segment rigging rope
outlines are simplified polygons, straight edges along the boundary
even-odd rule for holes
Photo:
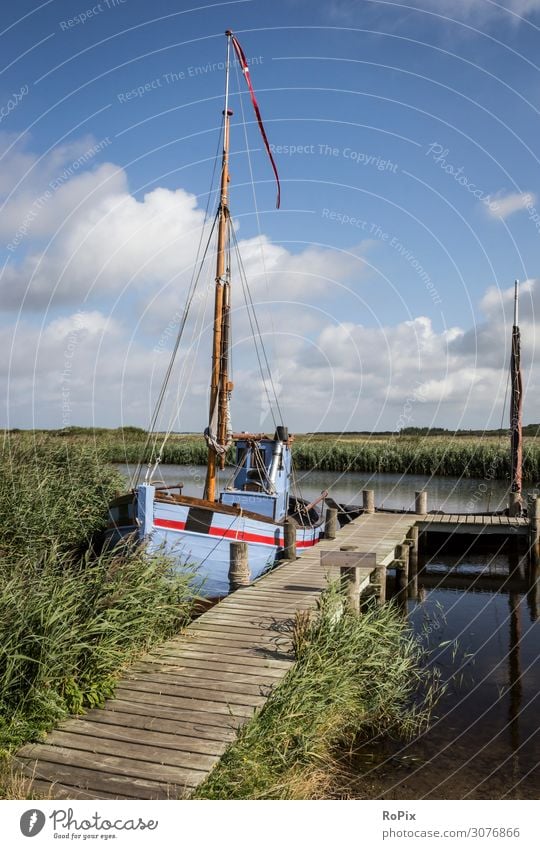
[[[143,450],[142,457],[144,457],[151,441],[157,421],[165,395],[167,387],[187,321],[190,309],[200,277],[204,261],[215,228],[216,220],[215,218],[207,242],[204,254],[200,264],[199,271],[191,285],[191,291],[188,291],[188,299],[186,303],[173,349],[150,424],[148,429],[148,433]],[[134,488],[138,483],[140,476],[144,459],[141,459],[138,464],[131,481],[131,487]],[[153,452],[157,443],[157,436],[154,441]],[[149,467],[152,465],[153,459],[150,459]]]
[[[188,316],[190,308],[201,273],[212,235],[216,225],[217,213],[214,217],[212,228],[203,253],[202,259],[199,261],[212,198],[215,176],[224,129],[225,118],[223,116],[218,137],[216,149],[213,160],[213,167],[201,231],[198,243],[196,255],[193,266],[193,270],[188,290],[188,298],[168,366],[149,425],[146,438],[141,457],[131,478],[130,485],[132,489],[136,487],[139,481],[145,456],[153,437],[154,439],[150,455],[149,468],[154,464],[154,472],[160,461],[159,453],[155,461],[158,436],[154,431],[164,398],[167,387]],[[165,437],[170,436],[170,429]],[[161,450],[165,447],[163,442]]]
[[[260,327],[254,305],[253,300],[240,253],[237,238],[233,228],[232,230],[233,240],[238,262],[242,286],[249,320],[254,342],[257,358],[265,392],[275,427],[277,423],[274,413],[271,399],[267,384],[267,379],[270,384],[276,408],[282,423],[283,417],[273,379]],[[263,359],[268,377],[266,379],[262,361]],[[261,350],[259,353],[259,344]]]
[[[249,143],[247,132],[247,122],[246,122],[242,95],[239,99],[242,119],[242,123],[251,185],[253,202],[255,214],[263,275],[268,303],[270,303],[270,296],[269,277],[266,262],[265,252],[263,246],[262,233],[253,168]],[[270,319],[271,339],[272,343],[275,335],[275,329],[271,307],[268,307],[268,314]],[[240,85],[238,68],[236,65],[236,74],[238,88],[240,92]]]

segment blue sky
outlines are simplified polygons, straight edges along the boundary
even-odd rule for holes
[[[411,0],[410,4],[372,0],[276,0],[200,4],[108,0],[96,3],[53,1],[22,2],[1,13],[2,65],[0,76],[0,242],[2,262],[0,332],[4,348],[5,424],[11,427],[146,424],[173,339],[191,271],[210,180],[222,104],[225,28],[235,30],[246,54],[282,182],[282,209],[274,209],[275,187],[241,77],[232,72],[232,206],[282,404],[293,430],[390,429],[410,425],[497,427],[504,411],[513,278],[521,278],[527,421],[539,421],[535,343],[540,214],[540,76],[537,60],[540,37],[540,0]],[[174,383],[183,404],[175,428],[198,431],[206,424],[209,298],[199,303]],[[256,370],[246,313],[239,295],[235,301],[235,427],[271,427],[264,389]],[[246,144],[255,180],[256,215]],[[178,403],[169,397],[170,416]]]

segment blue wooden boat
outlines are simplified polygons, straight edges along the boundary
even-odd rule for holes
[[[274,435],[231,432],[229,407],[233,385],[229,378],[231,345],[230,337],[231,285],[230,245],[234,237],[229,206],[229,139],[230,135],[229,78],[231,47],[235,50],[248,85],[258,121],[278,182],[278,206],[279,202],[279,180],[271,154],[251,83],[245,56],[232,32],[227,32],[227,51],[220,198],[213,229],[217,234],[215,293],[210,390],[209,424],[205,431],[208,453],[205,488],[202,498],[190,497],[153,483],[160,461],[159,453],[150,463],[144,481],[140,482],[141,464],[135,474],[131,491],[110,503],[107,537],[112,544],[130,535],[145,543],[149,552],[162,550],[173,557],[179,568],[195,567],[201,593],[208,597],[222,596],[229,592],[230,543],[237,541],[247,542],[250,576],[253,581],[276,562],[284,548],[285,520],[294,521],[298,553],[316,544],[322,531],[322,514],[317,507],[324,498],[310,504],[292,493],[292,438],[281,424],[276,426]],[[156,423],[195,289],[190,292],[177,340],[149,431]],[[224,468],[226,456],[232,445],[235,451],[235,466],[231,485],[218,492],[216,470]]]

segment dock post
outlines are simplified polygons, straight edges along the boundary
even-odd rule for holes
[[[374,490],[363,490],[363,509],[364,513],[371,514],[375,512]]]
[[[407,542],[409,546],[409,576],[410,576],[408,593],[410,597],[416,597],[418,589],[418,553],[419,531],[418,526],[412,526],[407,535]]]
[[[338,520],[338,510],[335,508],[327,508],[326,513],[325,522],[324,539],[336,539]]]
[[[520,516],[522,506],[520,493],[514,492],[509,492],[509,498],[508,502],[509,506],[509,517]]]
[[[347,601],[347,605],[350,610],[358,616],[360,613],[360,571],[358,567],[354,566],[340,566],[340,572],[341,586],[345,593]]]
[[[240,541],[230,542],[230,562],[228,575],[229,579],[230,591],[232,592],[250,584],[250,572],[248,558],[248,543]]]
[[[398,590],[407,590],[409,573],[409,546],[406,544],[401,544],[396,546],[396,571]]]
[[[284,523],[284,550],[283,555],[285,560],[297,560],[296,549],[296,537],[297,525],[292,519],[286,519]]]
[[[406,613],[407,609],[408,589],[409,555],[409,546],[405,544],[396,545],[395,554],[396,580],[396,600],[400,608]]]
[[[378,585],[377,600],[377,606],[383,605],[386,601],[386,585],[387,569],[385,565],[376,565],[374,572],[374,583]]]
[[[415,491],[415,513],[422,515],[427,514],[427,490]]]
[[[540,497],[533,495],[528,497],[529,538],[531,555],[538,557],[540,524]]]

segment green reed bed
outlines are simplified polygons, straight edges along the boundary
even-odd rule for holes
[[[270,696],[264,707],[245,727],[208,778],[195,793],[196,798],[215,799],[294,799],[323,798],[328,795],[329,786],[342,758],[362,742],[381,734],[410,738],[421,731],[428,721],[439,687],[436,676],[426,665],[422,650],[403,618],[393,605],[371,609],[360,618],[348,613],[335,622],[335,593],[330,591],[317,618],[307,624],[303,616],[298,617],[295,638],[297,662]]]
[[[25,434],[24,437],[5,437],[0,458],[0,552],[39,555],[53,545],[59,546],[65,550],[87,545],[92,535],[103,528],[106,516],[106,505],[115,493],[126,488],[122,476],[104,461],[103,453],[87,442],[72,442],[53,438],[45,434]]]
[[[14,750],[26,741],[40,738],[44,732],[68,715],[102,703],[113,692],[115,680],[126,665],[145,649],[177,632],[191,615],[193,600],[189,574],[176,575],[165,556],[148,556],[138,547],[128,545],[114,551],[95,549],[96,533],[105,525],[107,500],[123,485],[121,477],[99,459],[93,446],[51,443],[50,439],[35,438],[15,444],[5,442],[0,475],[0,755]]]
[[[52,549],[38,559],[25,555],[13,561],[7,558],[0,559],[0,589],[2,600],[0,621],[0,750],[14,747],[37,737],[69,713],[80,713],[86,708],[101,705],[106,697],[112,695],[118,672],[145,649],[177,632],[187,620],[192,601],[187,576],[172,576],[169,562],[161,556],[147,557],[140,549],[119,554],[106,551],[98,556],[88,552],[76,562],[71,555]]]
[[[510,474],[509,438],[499,435],[470,436],[449,434],[442,435],[371,435],[298,435],[294,441],[293,452],[296,468],[300,470],[320,469],[339,473],[347,471],[370,473],[385,472],[487,479],[508,479]],[[150,461],[150,451],[145,452],[146,434],[139,428],[120,428],[116,430],[77,428],[39,433],[39,438],[57,446],[84,446],[90,452],[97,453],[110,463],[131,464]],[[190,434],[172,434],[162,452],[162,463],[177,465],[203,465],[207,458],[206,445],[202,436]],[[540,479],[540,437],[528,436],[524,439],[523,472],[525,480],[535,485]],[[26,445],[36,438],[30,431],[11,434],[12,443]],[[234,462],[234,452],[229,451],[228,462]]]

